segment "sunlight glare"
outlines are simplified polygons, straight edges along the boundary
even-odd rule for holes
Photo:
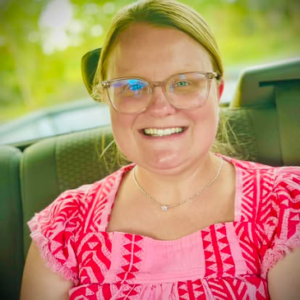
[[[112,2],[106,2],[103,7],[103,12],[106,14],[113,14],[115,12],[116,8],[114,3]]]
[[[72,5],[69,0],[51,0],[45,8],[40,17],[39,23],[42,33],[43,46],[43,50],[45,54],[50,54],[57,50],[63,50],[67,48],[71,43],[70,38],[67,33],[68,28],[72,20],[73,16],[73,10]]]
[[[100,25],[96,25],[92,27],[91,30],[91,35],[95,37],[101,36],[102,35],[104,31],[102,26]]]
[[[40,19],[40,26],[43,27],[54,29],[61,29],[66,27],[70,21],[71,21],[73,12],[72,11],[72,6],[69,0],[53,0],[48,3],[48,4],[45,9],[42,13]]]
[[[97,4],[93,3],[88,3],[87,5],[86,3],[85,9],[85,13],[87,14],[94,15],[92,14],[97,14],[99,11],[99,6]]]

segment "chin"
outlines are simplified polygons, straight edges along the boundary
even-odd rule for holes
[[[203,163],[208,157],[212,153],[207,149],[199,149],[197,153],[189,153],[189,155],[186,153],[170,152],[166,155],[155,155],[155,153],[149,157],[144,157],[139,160],[135,160],[136,164],[147,170],[151,172],[159,173],[163,175],[176,175],[183,174],[185,171],[190,170],[197,169],[199,165]]]
[[[179,157],[174,155],[173,157],[169,156],[162,156],[158,157],[158,156],[139,161],[135,162],[141,167],[146,169],[151,172],[158,173],[166,175],[175,175],[181,173],[184,169],[188,167],[188,161],[184,160],[182,156]]]

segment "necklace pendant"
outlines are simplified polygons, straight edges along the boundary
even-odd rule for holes
[[[168,210],[168,206],[164,205],[162,207],[161,205],[161,209],[164,211],[167,211]]]

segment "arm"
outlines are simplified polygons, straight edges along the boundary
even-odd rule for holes
[[[73,284],[72,282],[64,279],[59,275],[53,272],[45,266],[45,262],[42,258],[36,245],[33,242],[30,247],[26,261],[25,267],[23,275],[22,285],[21,292],[21,300],[66,300],[70,298],[68,293]]]
[[[297,248],[291,253],[287,255],[284,259],[280,261],[269,271],[268,276],[268,283],[269,293],[272,300],[283,300],[281,299],[290,300],[296,300],[300,299],[300,248]]]

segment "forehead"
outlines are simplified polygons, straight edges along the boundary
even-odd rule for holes
[[[108,78],[114,78],[128,76],[138,76],[154,80],[162,80],[175,73],[194,71],[212,71],[212,65],[210,57],[208,53],[203,46],[186,34],[178,30],[171,28],[154,27],[147,24],[136,24],[131,26],[119,35],[109,59]]]

